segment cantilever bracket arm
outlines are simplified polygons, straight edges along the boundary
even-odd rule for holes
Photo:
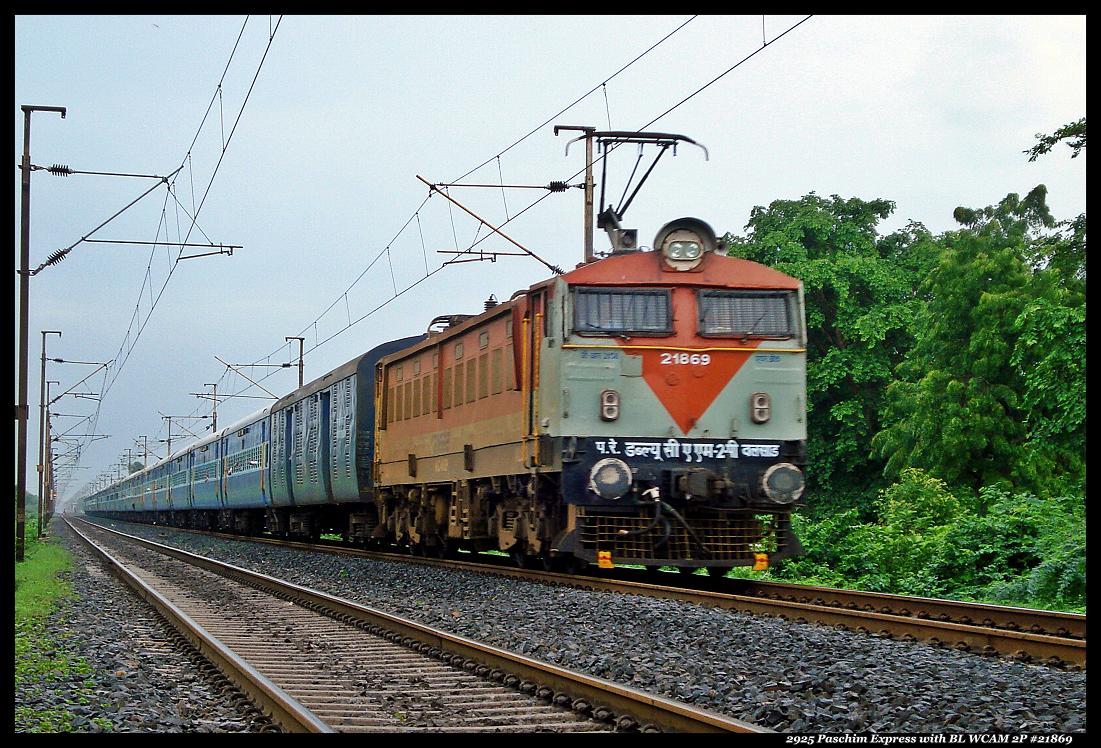
[[[704,152],[705,160],[709,160],[709,153],[707,148],[689,137],[679,134],[636,131],[595,131],[589,132],[570,141],[566,145],[566,156],[571,144],[589,138],[594,138],[603,143],[649,143],[663,145],[674,145],[679,142],[684,142],[701,148]]]

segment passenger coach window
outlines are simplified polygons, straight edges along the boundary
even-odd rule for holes
[[[759,291],[739,290],[735,291],[700,291],[698,298],[699,320],[699,332],[703,335],[741,337],[765,337],[784,338],[798,334],[795,293],[786,291]]]
[[[574,293],[574,331],[584,333],[650,333],[667,334],[672,332],[669,290],[582,288],[575,288]]]

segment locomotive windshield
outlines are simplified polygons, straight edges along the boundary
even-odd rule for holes
[[[672,332],[670,291],[666,289],[576,288],[574,292],[574,330],[581,333],[599,333],[668,334]]]
[[[785,338],[798,334],[796,293],[789,291],[760,291],[746,290],[722,291],[700,290],[698,299],[699,319],[699,331],[701,335],[714,336]]]

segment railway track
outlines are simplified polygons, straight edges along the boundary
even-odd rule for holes
[[[524,657],[311,590],[96,525],[65,520],[129,584],[153,605],[264,711],[288,731],[363,732],[702,731],[769,732],[760,727]]]
[[[341,545],[306,543],[269,538],[246,538],[250,541],[338,554],[446,566],[580,588],[671,599],[777,617],[800,622],[812,622],[875,635],[950,647],[955,649],[1072,669],[1086,667],[1086,616],[1081,614],[781,583],[663,573],[657,575],[637,569],[615,569],[595,575],[573,575],[514,567],[501,557],[484,556],[478,561],[427,558],[397,553],[356,549]],[[237,535],[211,533],[224,539],[244,539]]]

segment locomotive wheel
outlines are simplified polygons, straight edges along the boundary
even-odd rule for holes
[[[443,559],[448,559],[455,558],[457,554],[457,549],[454,541],[446,538],[437,538],[437,543],[430,548],[431,552],[436,558]]]
[[[689,575],[693,574],[697,571],[697,567],[676,567],[679,573]]]
[[[588,564],[584,560],[570,554],[555,556],[541,555],[539,559],[544,570],[550,572],[555,572],[569,574],[578,574],[584,572],[587,568]]]
[[[571,554],[557,556],[552,560],[553,566],[549,571],[553,571],[565,574],[584,574],[589,568],[590,563]],[[546,563],[544,560],[544,568]]]
[[[583,559],[570,555],[563,560],[564,568],[565,573],[572,574],[582,574],[586,572],[589,566],[588,562]]]
[[[518,543],[509,551],[509,556],[515,566],[519,568],[531,568],[534,558],[527,555],[523,546]]]
[[[707,567],[707,571],[709,576],[719,578],[725,577],[726,573],[733,567]]]

